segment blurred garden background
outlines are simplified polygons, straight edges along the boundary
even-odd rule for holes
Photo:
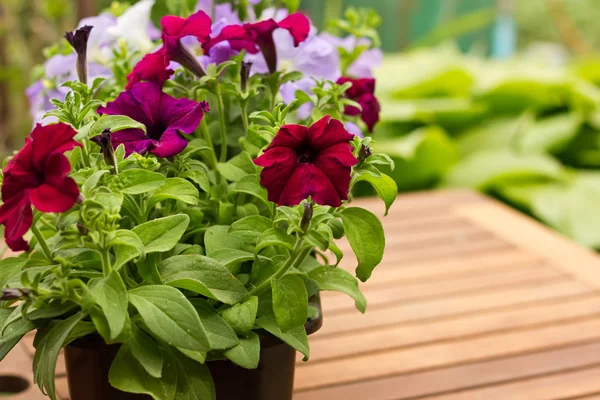
[[[392,155],[397,165],[393,175],[401,191],[446,187],[474,188],[486,192],[531,215],[587,246],[600,250],[600,140],[600,11],[596,0],[302,0],[302,6],[318,27],[327,28],[327,22],[339,17],[346,6],[375,8],[383,16],[380,32],[386,57],[377,75],[378,95],[383,107],[382,120],[374,134],[379,147]],[[55,45],[67,30],[73,29],[81,18],[107,10],[118,13],[123,7],[109,0],[0,0],[0,154],[5,155],[21,145],[32,124],[25,89],[41,75],[45,58],[69,47]]]

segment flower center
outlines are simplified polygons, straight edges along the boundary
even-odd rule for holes
[[[305,144],[296,151],[297,161],[299,163],[311,163],[317,158],[318,154],[318,152],[313,149],[310,145],[306,144]]]

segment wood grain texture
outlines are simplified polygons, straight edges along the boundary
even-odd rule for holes
[[[494,201],[468,191],[441,191],[401,195],[383,222],[387,241],[385,258],[369,282],[361,285],[369,304],[364,316],[355,310],[353,300],[343,294],[327,292],[322,294],[324,327],[310,337],[312,358],[307,364],[298,359],[294,400],[381,400],[420,399],[468,400],[473,399],[570,399],[593,400],[600,398],[600,256],[571,242],[534,221]],[[31,381],[32,336],[28,336],[0,365],[0,375],[16,371]],[[338,244],[347,253],[339,267],[353,272],[357,262],[346,241]],[[63,400],[69,397],[61,359],[58,364],[57,391]],[[378,199],[369,199],[356,202],[383,217],[384,207]],[[28,392],[5,399],[17,400],[45,398],[32,386]]]

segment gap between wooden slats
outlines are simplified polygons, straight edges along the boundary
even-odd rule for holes
[[[600,362],[594,366],[563,372],[528,380],[510,383],[469,391],[463,391],[451,394],[432,397],[425,397],[422,399],[441,400],[469,400],[473,399],[500,400],[530,400],[563,399],[598,392],[600,388]]]
[[[468,294],[464,296],[447,299],[437,299],[404,303],[382,308],[373,309],[361,316],[353,314],[328,315],[325,305],[324,314],[324,327],[316,334],[320,336],[327,336],[347,332],[356,332],[362,330],[373,330],[388,326],[411,322],[415,323],[434,319],[451,318],[465,314],[487,312],[511,306],[521,306],[549,299],[578,295],[592,291],[579,282],[567,280],[556,282],[541,283],[527,287],[511,288],[485,293]]]
[[[590,294],[558,299],[515,309],[502,310],[489,314],[467,315],[451,320],[430,321],[422,324],[398,325],[357,332],[349,332],[342,336],[320,336],[316,334],[310,337],[311,358],[308,364],[301,363],[302,355],[297,358],[302,367],[309,367],[326,360],[349,358],[359,355],[396,349],[421,346],[443,341],[464,341],[490,334],[553,324],[590,317],[600,313],[600,295]]]
[[[425,395],[449,392],[476,386],[491,385],[523,378],[559,372],[600,362],[600,342],[592,342],[544,351],[468,364],[370,380],[360,380],[348,384],[312,390],[297,392],[294,396],[294,400],[308,400],[323,399],[366,400],[415,399]],[[505,399],[513,399],[509,394]]]
[[[543,282],[550,282],[564,279],[566,275],[561,271],[538,264],[539,265],[522,265],[520,269],[501,269],[491,270],[489,274],[484,275],[464,276],[447,281],[435,282],[403,283],[396,283],[385,288],[377,287],[370,289],[368,284],[364,285],[364,293],[368,302],[368,310],[388,305],[392,303],[398,303],[417,300],[438,298],[442,297],[446,299],[457,296],[463,296],[467,293],[474,293],[496,290],[513,287],[533,285]],[[356,311],[353,300],[349,296],[338,293],[324,292],[321,297],[323,305],[329,314],[352,313]]]
[[[569,323],[564,322],[559,325],[490,335],[461,342],[440,343],[412,348],[396,350],[338,360],[332,360],[314,364],[298,365],[296,370],[297,390],[312,389],[332,385],[339,385],[361,380],[371,379],[453,365],[476,362],[528,352],[544,350],[594,340],[600,340],[600,316],[587,320]]]

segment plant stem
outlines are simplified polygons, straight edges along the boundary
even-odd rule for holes
[[[245,101],[243,101],[240,105],[241,111],[241,115],[244,128],[246,135],[248,132],[249,124],[248,117],[247,106]]]
[[[210,134],[206,120],[206,119],[203,118],[200,125],[202,134],[204,139],[207,144],[207,146],[211,148],[211,155],[210,159],[211,167],[215,168],[216,170],[216,166],[218,162],[215,151]]]
[[[267,280],[263,282],[250,291],[249,296],[256,296],[260,294],[266,290],[271,286],[271,282],[280,278],[290,269],[293,267],[298,267],[310,253],[311,249],[310,247],[304,249],[300,251],[304,243],[304,239],[300,239],[296,244],[293,251],[290,255],[290,257],[284,265]]]
[[[100,251],[102,264],[103,276],[106,277],[111,273],[112,269],[112,268],[109,255],[108,250],[106,247]]]
[[[225,112],[225,108],[224,104],[223,97],[220,86],[218,84],[217,87],[218,109],[221,134],[221,147],[220,162],[225,162],[227,159],[227,136],[226,131]]]
[[[41,232],[36,225],[37,224],[33,224],[31,228],[32,233],[33,233],[41,247],[46,257],[49,261],[53,261],[53,257],[52,257],[50,249],[44,237]]]
[[[86,140],[85,139],[82,141],[82,145],[81,149],[82,153],[82,157],[83,163],[86,168],[91,168],[91,164],[89,158],[89,154],[87,148]]]

